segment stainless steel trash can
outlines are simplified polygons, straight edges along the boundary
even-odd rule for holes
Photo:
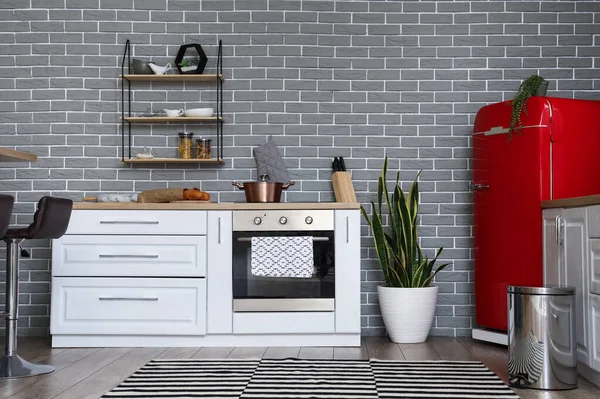
[[[509,357],[508,368],[510,385],[514,387],[551,390],[577,389],[577,371],[575,321],[575,289],[571,287],[530,287],[508,286],[508,343]]]

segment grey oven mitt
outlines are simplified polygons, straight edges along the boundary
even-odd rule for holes
[[[264,175],[268,175],[269,177],[268,181],[286,183],[290,182],[290,178],[277,146],[273,140],[268,142],[254,149],[254,154],[257,165],[258,176]]]

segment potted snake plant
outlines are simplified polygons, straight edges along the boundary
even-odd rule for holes
[[[418,180],[420,172],[415,179],[408,193],[404,194],[399,184],[399,172],[397,173],[394,187],[390,194],[387,187],[387,178],[388,160],[386,156],[381,174],[378,180],[377,204],[371,201],[372,216],[368,215],[365,208],[361,206],[361,212],[369,224],[374,238],[375,247],[386,284],[377,288],[381,313],[388,335],[394,343],[412,343],[423,342],[427,339],[432,323],[437,302],[438,286],[431,286],[434,276],[449,264],[440,264],[434,271],[435,264],[443,249],[439,248],[433,260],[424,255],[420,246],[418,236],[418,223],[419,195]],[[383,227],[384,205],[388,213],[389,228]]]
[[[508,139],[511,140],[513,133],[517,133],[522,134],[522,125],[521,116],[523,112],[526,112],[526,107],[528,99],[533,96],[545,96],[549,82],[539,75],[531,75],[523,81],[515,94],[511,103],[511,116],[510,125],[508,133]]]

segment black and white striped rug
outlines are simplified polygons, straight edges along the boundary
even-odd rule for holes
[[[307,398],[326,399],[428,398],[519,398],[492,372],[480,362],[462,361],[416,361],[352,360],[304,360],[298,359],[264,360],[153,360],[101,398],[180,398],[253,398],[276,399]]]

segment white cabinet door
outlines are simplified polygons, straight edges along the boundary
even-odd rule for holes
[[[543,210],[543,262],[544,284],[547,285],[559,285],[559,278],[560,270],[565,268],[561,265],[564,261],[561,248],[559,245],[558,228],[563,210],[562,208],[555,208],[553,209],[547,209]]]
[[[577,344],[578,360],[588,365],[589,353],[588,318],[588,260],[587,256],[588,252],[587,237],[587,208],[583,207],[578,208],[568,208],[563,211],[564,231],[564,268],[559,274],[559,285],[563,285],[575,287],[576,319],[576,338]]]
[[[590,257],[589,261],[590,273],[589,277],[590,279],[590,292],[594,294],[600,295],[600,239],[589,239],[590,253]]]
[[[51,334],[103,335],[205,335],[206,298],[205,278],[110,278],[54,277],[52,288],[51,321]]]
[[[232,333],[233,314],[232,309],[233,300],[232,293],[232,211],[209,211],[207,221],[207,250],[208,254],[207,269],[207,334],[228,334]]]
[[[360,290],[361,245],[360,238],[361,215],[359,210],[335,210],[335,315],[335,333],[360,333],[361,327]]]
[[[600,373],[600,295],[590,295],[590,316],[589,335],[592,341],[591,343],[590,352],[589,366]]]

